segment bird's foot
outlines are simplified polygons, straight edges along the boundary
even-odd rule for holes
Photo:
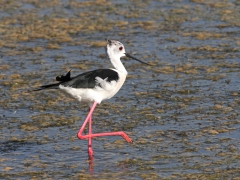
[[[123,132],[121,132],[122,139],[123,137],[128,143],[132,143],[132,141],[129,137],[128,135]]]

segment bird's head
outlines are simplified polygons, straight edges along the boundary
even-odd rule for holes
[[[121,42],[114,40],[112,40],[108,39],[107,41],[106,52],[109,58],[112,59],[116,59],[114,58],[120,59],[122,57],[126,56],[132,59],[140,62],[147,65],[151,65],[149,64],[144,62],[136,58],[125,52],[125,50],[124,46]]]
[[[108,39],[107,42],[106,52],[110,59],[111,58],[115,58],[113,57],[120,58],[126,56],[125,54],[125,50],[124,46],[121,42],[114,40],[112,40]]]

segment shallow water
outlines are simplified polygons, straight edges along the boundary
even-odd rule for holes
[[[159,179],[236,179],[240,177],[240,152],[239,87],[240,48],[239,27],[240,7],[238,1],[206,1],[202,0],[144,1],[97,1],[93,3],[74,0],[50,1],[12,1],[2,0],[0,8],[0,30],[1,34],[0,45],[0,98],[0,163],[0,179]],[[87,113],[87,106],[77,102],[58,91],[46,91],[30,93],[25,92],[42,84],[54,83],[56,76],[64,74],[71,70],[73,76],[86,71],[100,68],[111,67],[105,55],[104,47],[108,38],[120,40],[125,46],[127,52],[155,66],[148,67],[126,58],[122,60],[129,73],[127,80],[117,95],[109,101],[102,102],[95,110],[93,118],[93,132],[124,131],[133,139],[133,144],[128,144],[119,137],[111,137],[97,138],[93,140],[94,160],[89,163],[87,152],[87,140],[78,140],[76,134]]]

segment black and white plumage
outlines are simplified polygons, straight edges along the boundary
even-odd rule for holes
[[[101,84],[96,84],[96,78],[98,77],[102,79],[106,79],[107,82],[111,82],[112,80],[117,81],[119,78],[118,74],[116,71],[109,69],[96,69],[98,70],[89,71],[74,77],[71,77],[71,72],[69,71],[66,75],[58,76],[56,77],[56,81],[59,81],[59,83],[52,84],[48,85],[41,86],[37,89],[33,90],[36,91],[38,91],[44,89],[59,89],[59,85],[72,87],[73,88],[95,88],[96,86],[100,86],[101,88]]]
[[[56,80],[61,82],[57,83],[48,85],[41,86],[33,91],[37,91],[45,89],[61,89],[65,91],[75,98],[79,100],[80,101],[87,101],[85,102],[92,101],[96,101],[99,103],[106,98],[107,99],[111,98],[111,96],[109,96],[114,88],[112,88],[119,80],[119,75],[115,70],[111,69],[99,69],[87,72],[86,72],[77,76],[73,77],[70,76],[70,71],[64,76],[60,76],[56,77]]]
[[[83,73],[75,77],[71,77],[70,71],[65,75],[60,76],[56,77],[56,80],[59,81],[58,83],[40,86],[39,88],[34,89],[34,91],[37,91],[45,89],[60,89],[66,92],[79,101],[83,101],[89,103],[90,107],[95,100],[99,104],[104,100],[113,97],[119,90],[125,81],[127,74],[127,72],[120,60],[120,57],[127,56],[133,59],[141,62],[147,64],[131,56],[125,52],[125,48],[121,42],[113,40],[108,40],[107,42],[106,53],[115,69],[99,69]]]

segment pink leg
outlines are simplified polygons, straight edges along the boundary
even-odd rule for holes
[[[108,136],[122,136],[122,138],[123,138],[128,142],[132,142],[132,141],[123,131],[115,132],[102,133],[92,134],[92,133],[88,135],[82,135],[82,133],[88,121],[90,123],[88,124],[92,124],[90,122],[93,120],[90,120],[93,112],[97,104],[97,102],[94,102],[87,116],[77,134],[77,137],[82,140],[83,139],[87,138],[91,139],[93,137]],[[90,146],[91,144],[91,140],[89,142]],[[91,128],[92,131],[92,128],[90,126],[88,127]],[[91,132],[90,130],[88,131]],[[91,147],[90,149],[92,149]]]
[[[88,138],[88,148],[89,162],[89,169],[91,175],[93,171],[93,165],[94,167],[93,161],[93,157],[92,142],[92,138],[90,138],[92,137]],[[92,133],[92,116],[90,116],[89,121],[89,135],[93,134]],[[89,110],[90,112],[90,107]]]
[[[93,153],[92,146],[92,136],[91,138],[92,132],[92,116],[89,117],[89,123],[88,121],[89,125],[89,135],[90,137],[88,139],[88,148],[89,160],[92,160]],[[90,109],[89,110],[90,112]]]
[[[82,139],[94,137],[109,136],[122,136],[122,138],[126,140],[126,141],[130,143],[133,141],[122,131],[118,131],[120,132],[115,132],[101,133],[94,134],[88,135],[81,135],[80,138],[78,134],[78,138],[81,139]]]

